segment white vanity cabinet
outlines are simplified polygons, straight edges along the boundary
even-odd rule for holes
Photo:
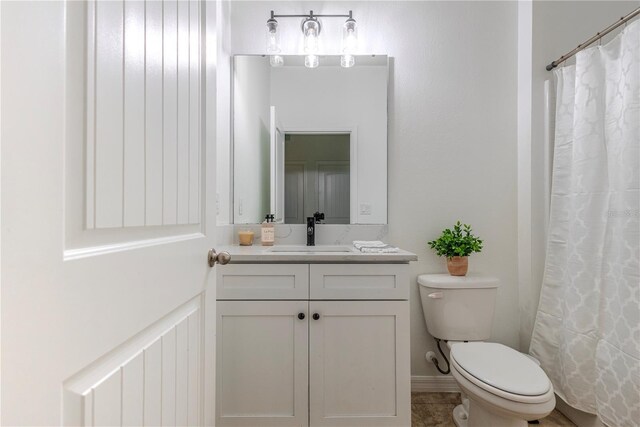
[[[410,426],[410,401],[408,264],[232,264],[218,268],[216,426]],[[278,295],[278,300],[270,299],[269,289]]]

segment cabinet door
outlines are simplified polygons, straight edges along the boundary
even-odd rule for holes
[[[309,322],[310,357],[309,370],[310,396],[310,426],[410,426],[410,416],[409,301],[310,301],[309,315],[319,314],[318,320],[312,318]]]
[[[218,301],[217,306],[217,426],[306,426],[308,422],[308,301]],[[304,313],[304,319],[299,319],[299,313]]]

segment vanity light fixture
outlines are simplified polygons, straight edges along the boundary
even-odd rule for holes
[[[304,19],[302,23],[302,30],[304,37],[304,52],[307,54],[305,58],[305,66],[308,68],[316,68],[319,64],[319,60],[317,55],[319,48],[319,40],[318,40],[321,29],[321,25],[317,18],[313,16],[313,11],[310,11],[309,17]]]
[[[267,41],[267,52],[270,56],[270,62],[271,66],[277,67],[282,66],[284,62],[283,58],[280,54],[281,50],[280,45],[280,35],[277,29],[278,23],[274,16],[272,11],[271,17],[267,22],[266,43]]]
[[[354,55],[357,48],[357,26],[356,22],[352,17],[352,11],[349,12],[349,17],[343,25],[342,49],[341,66],[347,68],[352,67],[355,63]]]
[[[315,15],[312,10],[308,14],[298,15],[276,15],[272,10],[270,17],[267,21],[267,52],[270,57],[270,64],[275,67],[284,65],[283,57],[280,54],[281,51],[280,46],[279,33],[277,29],[278,25],[276,18],[303,18],[301,26],[304,39],[305,65],[308,68],[316,68],[319,64],[319,59],[318,55],[319,47],[319,37],[322,27],[321,23],[318,18],[347,18],[343,26],[341,66],[347,68],[352,67],[355,63],[355,55],[357,48],[357,26],[355,21],[352,16],[352,11],[349,11],[348,15]]]

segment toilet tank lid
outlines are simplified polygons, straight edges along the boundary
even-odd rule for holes
[[[492,277],[475,275],[463,276],[452,276],[448,274],[424,274],[418,276],[418,284],[431,288],[442,289],[460,289],[497,288],[499,285],[499,279]]]

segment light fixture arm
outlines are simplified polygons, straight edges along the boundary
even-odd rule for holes
[[[348,18],[353,19],[351,9],[348,14],[314,14],[312,10],[310,10],[309,14],[285,14],[281,15],[275,14],[273,10],[269,13],[271,13],[271,19],[280,18],[307,18],[311,19],[320,18]]]

